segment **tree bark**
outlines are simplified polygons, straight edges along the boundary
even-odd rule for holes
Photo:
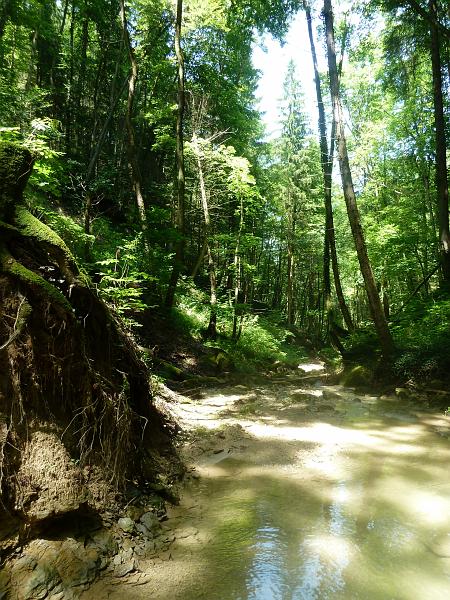
[[[124,43],[128,54],[131,68],[131,73],[128,82],[128,93],[127,108],[125,120],[128,138],[128,155],[130,176],[133,189],[135,193],[136,201],[146,255],[149,256],[148,235],[148,226],[145,203],[142,188],[142,178],[139,166],[132,118],[135,95],[136,84],[138,76],[138,67],[133,47],[131,43],[126,15],[125,4],[125,0],[120,0],[120,9]]]
[[[313,34],[311,13],[309,5],[305,4],[307,23],[314,70],[316,92],[319,116],[319,125],[321,160],[324,179],[324,197],[326,218],[325,225],[324,270],[324,280],[325,310],[331,309],[331,284],[329,274],[330,257],[332,266],[336,293],[340,309],[345,323],[350,332],[355,328],[342,290],[337,254],[331,194],[333,161],[335,138],[335,124],[334,119],[331,132],[330,145],[330,151],[328,148],[325,112],[316,52]]]
[[[194,144],[196,152],[197,164],[198,168],[201,197],[205,226],[205,240],[206,252],[208,260],[208,270],[210,281],[210,315],[209,324],[207,330],[207,337],[213,340],[217,339],[217,286],[216,269],[209,238],[210,237],[211,223],[206,188],[204,178],[199,146],[194,135]]]
[[[183,0],[177,0],[175,35],[175,50],[177,62],[178,100],[176,131],[176,155],[177,177],[177,198],[175,224],[179,237],[176,244],[175,251],[174,262],[165,301],[166,308],[171,309],[174,302],[175,293],[179,277],[184,264],[184,255],[185,241],[184,237],[185,229],[185,168],[184,161],[183,128],[185,101],[184,78],[184,58],[181,45],[181,33],[183,9]]]
[[[334,118],[336,125],[336,138],[343,191],[353,237],[362,275],[364,280],[369,307],[382,350],[383,357],[387,359],[392,353],[394,348],[393,341],[378,293],[368,254],[356,199],[350,167],[345,136],[341,102],[340,103],[338,72],[337,68],[333,24],[333,18],[331,0],[324,0],[324,11],[330,84]]]
[[[450,238],[449,215],[449,203],[448,180],[446,158],[446,144],[445,123],[442,88],[442,78],[439,42],[439,30],[437,24],[437,9],[436,0],[429,0],[429,8],[432,18],[430,22],[430,44],[432,68],[434,108],[436,155],[436,181],[438,205],[439,234],[440,240],[442,271],[444,284],[450,287]]]
[[[234,254],[234,311],[233,324],[232,339],[237,341],[238,317],[238,306],[240,286],[240,272],[241,264],[240,251],[241,239],[243,228],[244,218],[243,201],[241,197],[240,202],[240,216],[238,234],[236,240],[236,244]]]

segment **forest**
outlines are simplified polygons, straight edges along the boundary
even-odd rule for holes
[[[193,387],[293,371],[302,360],[321,360],[337,382],[399,392],[399,396],[435,392],[447,408],[450,367],[450,242],[447,139],[450,135],[450,10],[444,0],[358,0],[354,2],[295,0],[0,0],[0,417],[1,559],[6,560],[22,541],[37,538],[54,517],[77,514],[88,520],[106,506],[125,505],[130,484],[171,503],[173,482],[182,478],[185,465],[176,447],[177,424],[153,402],[162,388],[178,394]],[[309,64],[313,66],[315,102],[306,99],[299,62],[291,59],[278,92],[279,128],[271,136],[257,103],[259,72],[253,54],[268,36],[283,44],[292,21],[300,16],[306,25]],[[48,597],[19,592],[22,585],[0,578],[13,598]],[[48,470],[61,480],[43,485]]]

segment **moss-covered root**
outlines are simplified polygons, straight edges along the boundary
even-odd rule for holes
[[[70,314],[72,314],[72,306],[60,290],[59,290],[48,282],[41,276],[25,267],[15,259],[11,255],[4,247],[0,247],[0,267],[1,271],[12,276],[20,281],[26,286],[30,287],[34,291],[40,294],[49,300],[54,302]]]
[[[22,200],[22,194],[32,170],[33,160],[31,153],[19,144],[11,142],[0,142],[0,218],[4,219],[15,204]]]
[[[33,239],[40,243],[47,244],[57,249],[58,255],[54,257],[62,273],[70,285],[74,282],[74,273],[78,275],[79,271],[75,259],[64,241],[49,227],[34,216],[23,206],[20,205],[15,208],[14,224],[23,236]]]

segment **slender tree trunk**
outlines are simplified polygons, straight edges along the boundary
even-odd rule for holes
[[[240,216],[238,233],[235,248],[233,265],[234,263],[234,311],[233,326],[232,339],[237,341],[238,315],[238,306],[240,286],[240,271],[241,267],[240,250],[241,238],[243,229],[244,215],[242,197],[240,200]]]
[[[148,226],[145,203],[142,188],[142,178],[139,166],[133,123],[132,118],[136,84],[138,76],[138,67],[133,47],[131,43],[126,15],[125,4],[125,0],[120,0],[120,9],[124,43],[127,51],[131,67],[131,73],[128,82],[128,93],[127,108],[125,120],[128,137],[128,155],[130,176],[136,199],[138,214],[143,235],[144,246],[147,257],[149,256],[148,235]]]
[[[176,128],[176,153],[177,175],[177,199],[175,224],[179,237],[176,244],[173,268],[165,300],[165,305],[169,309],[173,306],[176,288],[180,274],[184,264],[184,255],[185,241],[184,237],[185,229],[185,168],[184,161],[183,128],[185,101],[184,78],[184,58],[181,46],[181,33],[183,9],[183,0],[177,0],[177,4],[175,34],[175,49],[177,61],[178,99],[177,119]]]
[[[84,217],[84,232],[89,236],[91,232],[92,210],[92,194],[90,188],[90,186],[100,154],[102,148],[105,141],[109,125],[119,101],[127,84],[127,80],[125,80],[119,92],[115,98],[111,98],[111,103],[100,133],[96,139],[96,143],[91,152],[90,160],[88,166],[85,179],[85,188]],[[85,249],[85,256],[86,260],[90,260],[90,246],[89,242],[86,242]]]
[[[330,257],[332,266],[336,293],[340,309],[347,328],[351,331],[355,328],[342,290],[337,253],[331,195],[333,162],[335,139],[335,120],[332,126],[329,153],[328,148],[326,128],[326,119],[316,52],[312,26],[311,10],[307,4],[305,6],[309,37],[314,70],[316,92],[319,116],[319,128],[322,169],[324,178],[324,197],[326,218],[325,225],[324,270],[324,299],[326,312],[331,311],[331,284],[329,275]],[[345,43],[344,37],[343,48]]]
[[[214,340],[217,338],[217,288],[216,269],[213,256],[211,249],[209,237],[210,237],[211,223],[206,188],[204,179],[203,170],[200,154],[200,148],[194,135],[194,144],[196,152],[201,197],[205,226],[205,239],[206,251],[208,259],[208,269],[210,281],[210,315],[209,324],[207,330],[207,337]]]
[[[324,11],[330,84],[334,118],[336,122],[337,144],[343,191],[356,250],[365,285],[370,311],[379,339],[383,355],[386,360],[393,353],[393,341],[378,293],[367,251],[354,189],[347,150],[339,91],[338,71],[337,69],[333,25],[333,18],[331,0],[324,0]]]
[[[436,0],[429,0],[429,10],[432,18],[430,22],[431,44],[431,54],[433,87],[435,131],[436,149],[436,182],[438,201],[438,214],[442,269],[444,284],[450,288],[450,238],[449,215],[449,202],[448,181],[446,159],[446,141],[442,86],[442,78],[439,42],[439,29],[437,25],[437,7]]]
[[[294,281],[294,266],[295,262],[294,247],[295,225],[295,198],[291,203],[290,194],[288,190],[288,201],[287,205],[288,213],[288,223],[287,246],[287,325],[291,327],[294,323],[294,295],[293,291]]]

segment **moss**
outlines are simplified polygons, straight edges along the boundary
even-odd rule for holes
[[[33,160],[31,153],[19,144],[12,142],[0,142],[0,217],[5,216],[10,209],[17,201],[21,202],[23,192],[32,170]]]
[[[341,384],[348,387],[368,387],[372,384],[373,378],[373,374],[371,370],[364,366],[359,365],[354,367],[343,375],[341,379]]]
[[[38,241],[50,244],[59,248],[62,250],[65,256],[71,263],[75,263],[75,260],[69,249],[61,238],[49,227],[34,216],[23,206],[17,206],[15,212],[15,217],[14,222],[22,233],[27,236],[35,239]]]
[[[72,313],[72,307],[64,295],[55,287],[48,282],[41,276],[25,267],[17,261],[3,248],[0,251],[0,263],[2,271],[13,276],[32,288],[36,288],[47,297],[62,307],[67,311]]]

